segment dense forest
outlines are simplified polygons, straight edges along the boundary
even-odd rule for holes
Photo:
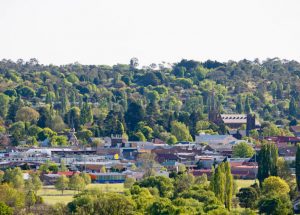
[[[298,108],[300,97],[300,63],[276,58],[266,60],[261,62],[257,59],[253,61],[248,60],[220,62],[210,60],[203,62],[191,60],[182,60],[171,65],[162,64],[139,67],[137,58],[132,58],[128,64],[117,64],[113,66],[101,65],[82,65],[78,63],[58,66],[40,64],[37,59],[11,61],[3,59],[0,63],[0,112],[1,122],[2,144],[10,144],[17,145],[25,141],[26,144],[34,144],[47,138],[51,139],[51,145],[64,145],[68,142],[59,134],[71,128],[76,128],[78,137],[83,143],[87,143],[89,137],[109,136],[113,134],[121,134],[131,140],[151,140],[155,138],[159,138],[171,144],[177,141],[191,141],[195,135],[202,131],[209,133],[226,133],[228,129],[207,121],[207,114],[213,101],[220,113],[243,113],[254,112],[262,125],[261,135],[267,135],[290,134],[287,128],[291,125],[296,125],[300,115]],[[260,135],[252,131],[252,136]],[[6,134],[10,134],[12,138],[8,139]]]

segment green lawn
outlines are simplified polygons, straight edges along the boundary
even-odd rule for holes
[[[61,191],[56,190],[53,186],[45,186],[40,190],[38,191],[38,195],[42,196],[46,204],[64,203],[66,204],[73,200],[73,196],[78,192],[76,192],[72,190],[65,190],[63,195],[62,196]],[[98,189],[104,192],[124,192],[124,184],[90,184],[85,188],[88,189]],[[239,189],[243,187],[248,187],[254,183],[254,180],[236,180]]]
[[[247,180],[237,179],[239,180],[235,180],[238,186],[238,189],[246,187],[248,187],[253,184],[254,184],[255,180]],[[257,182],[258,184],[258,181]]]
[[[61,192],[61,191],[56,190],[53,186],[43,186],[43,188],[42,189],[38,191],[38,195],[39,195],[43,198],[45,203],[48,204],[62,203],[66,204],[73,200],[73,196],[78,192],[76,192],[72,190],[65,190],[63,196]],[[88,189],[98,189],[104,192],[124,192],[124,185],[122,184],[90,184],[85,188]]]

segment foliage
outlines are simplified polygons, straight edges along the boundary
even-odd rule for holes
[[[277,169],[278,171],[277,164],[278,154],[278,150],[276,145],[272,143],[264,143],[263,145],[262,143],[261,149],[258,155],[258,174],[257,176],[259,180],[260,184],[261,187],[263,182],[263,181],[270,176],[277,176]]]
[[[248,158],[253,156],[255,152],[255,150],[250,145],[245,142],[241,142],[239,143],[233,147],[233,156],[235,157]]]
[[[248,188],[241,188],[237,194],[237,196],[239,199],[239,203],[241,207],[245,208],[249,208],[254,209],[256,205],[256,201],[258,200],[258,194],[255,188],[251,187],[246,187]]]
[[[159,191],[161,197],[167,197],[169,198],[173,196],[174,187],[171,179],[163,176],[151,176],[143,180],[135,183],[141,187],[156,187]]]
[[[297,187],[299,191],[300,189],[300,146],[298,143],[297,147],[296,156],[295,165],[296,177]]]
[[[68,188],[69,184],[69,180],[65,175],[61,175],[57,180],[55,184],[55,187],[56,189],[61,191],[62,192],[62,196],[65,189],[66,190]]]
[[[69,211],[73,213],[86,214],[93,214],[98,213],[96,214],[111,215],[129,215],[134,214],[135,207],[136,207],[135,203],[131,198],[121,194],[115,193],[103,193],[96,191],[87,191],[75,196],[75,198],[72,202],[68,204]]]
[[[77,192],[84,190],[84,189],[86,185],[85,181],[79,174],[75,174],[70,178],[68,188],[71,189],[79,191]]]
[[[266,178],[263,183],[262,185],[263,189],[263,193],[266,194],[272,195],[277,194],[287,195],[289,193],[290,189],[288,185],[284,180],[279,177],[275,176],[271,176],[267,178]]]
[[[192,141],[192,138],[189,131],[188,127],[183,123],[177,121],[173,121],[171,124],[171,133],[175,136],[178,141]]]
[[[12,215],[13,213],[13,209],[6,205],[5,203],[1,202],[0,203],[0,215]]]
[[[274,196],[266,196],[260,199],[258,203],[259,213],[262,214],[262,213],[269,214],[279,215],[283,214],[290,215],[288,214],[293,214],[291,201],[287,195],[276,195]]]

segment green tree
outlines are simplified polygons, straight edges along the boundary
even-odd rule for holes
[[[75,174],[70,178],[69,183],[69,188],[75,190],[79,192],[80,191],[84,190],[85,186],[86,186],[85,181],[79,174]]]
[[[17,90],[18,94],[22,96],[23,97],[28,98],[26,99],[33,98],[35,95],[35,91],[31,88],[27,86],[21,86],[17,88]]]
[[[242,112],[243,114],[243,110],[242,97],[239,95],[237,99],[236,106],[236,111],[241,114]]]
[[[289,185],[282,179],[280,177],[276,176],[271,176],[267,178],[263,181],[262,189],[263,193],[263,194],[268,195],[266,194],[273,195],[279,194],[282,195],[287,195],[290,191]]]
[[[258,203],[259,213],[261,214],[280,215],[284,214],[289,215],[293,214],[292,208],[292,204],[288,196],[286,195],[275,195],[271,196],[264,196],[260,199]]]
[[[245,188],[241,188],[237,194],[237,196],[239,200],[239,205],[244,208],[249,208],[254,209],[256,205],[256,201],[257,201],[259,196],[255,188],[251,187],[247,187]]]
[[[65,136],[52,136],[51,140],[50,144],[51,142],[51,146],[67,146],[69,144],[68,141],[67,137]]]
[[[105,215],[134,215],[136,206],[134,201],[129,197],[122,194],[114,193],[102,193],[98,191],[85,191],[80,194],[75,196],[74,200],[68,204],[69,212],[76,214],[96,214],[94,213]]]
[[[40,179],[39,175],[35,173],[33,174],[31,174],[32,181],[34,186],[34,190],[37,194],[37,191],[41,189],[43,184],[41,180]]]
[[[87,185],[91,183],[92,181],[91,182],[91,178],[90,174],[83,172],[82,172],[78,175],[82,178],[83,178],[85,185]]]
[[[25,202],[24,193],[19,191],[20,190],[15,189],[11,186],[7,184],[3,184],[1,185],[0,186],[0,194],[1,192],[0,198],[0,202],[3,202],[10,207],[11,207],[15,209],[20,209],[24,207]]]
[[[127,126],[128,129],[132,131],[136,128],[139,122],[144,120],[145,115],[145,111],[141,105],[135,102],[131,102],[129,105],[127,112],[125,114],[125,119]]]
[[[289,103],[289,114],[292,116],[296,116],[297,114],[297,109],[295,100],[292,96]]]
[[[178,213],[176,208],[172,203],[170,199],[164,198],[160,198],[152,204],[149,209],[149,213],[155,215],[162,215],[160,214],[169,215],[174,215]]]
[[[23,140],[23,139],[25,135],[25,126],[24,122],[18,121],[20,122],[13,123],[9,129],[10,132],[13,138],[14,143],[16,146],[19,142],[19,141]]]
[[[245,109],[244,107],[245,113],[249,114],[250,112],[251,114],[251,109],[249,96],[247,96],[245,102]]]
[[[39,116],[40,116],[38,112],[32,108],[28,107],[23,107],[17,111],[16,115],[16,119],[17,121],[30,122],[37,122],[39,118]]]
[[[167,142],[166,140],[167,144],[172,145],[177,143],[178,141],[176,137],[177,136],[171,135],[170,135],[167,140]]]
[[[126,177],[124,184],[124,187],[130,189],[136,181],[135,178],[130,177]]]
[[[263,145],[262,143],[261,149],[258,155],[258,172],[257,176],[261,187],[264,180],[270,176],[277,176],[277,164],[278,154],[278,150],[276,145],[272,143],[264,143]]]
[[[137,191],[132,193],[132,198],[135,202],[137,206],[137,210],[141,212],[141,213],[145,213],[148,208],[152,205],[155,199],[155,197],[150,193],[149,189],[145,188],[141,188],[134,190]]]
[[[9,104],[9,97],[6,95],[2,93],[0,93],[0,117],[1,115],[2,119],[5,119],[8,112]]]
[[[241,142],[239,143],[235,145],[234,144],[233,151],[233,155],[234,157],[247,158],[251,157],[255,154],[255,150],[250,145],[245,142]]]
[[[69,111],[66,116],[66,121],[70,128],[75,128],[75,130],[79,130],[80,126],[81,122],[80,124],[81,113],[80,109],[77,107],[72,107]]]
[[[297,148],[295,162],[295,167],[296,177],[297,187],[299,191],[300,189],[300,146],[298,143]]]
[[[184,174],[177,175],[179,176],[175,179],[174,186],[175,187],[174,194],[178,195],[180,193],[186,190],[187,190],[194,184],[195,178],[192,174],[182,173]]]
[[[48,138],[48,139],[52,140],[50,139],[58,134],[57,133],[53,131],[49,128],[44,128],[38,135],[38,139],[42,141]]]
[[[13,215],[13,209],[5,204],[6,203],[0,202],[0,215]]]
[[[64,191],[65,190],[67,189],[69,184],[69,180],[65,175],[61,175],[58,179],[56,183],[55,182],[55,187],[56,189],[61,191],[62,192],[62,196]]]
[[[5,172],[3,177],[4,181],[10,183],[14,188],[18,189],[22,189],[24,186],[25,180],[24,182],[22,170],[18,167],[17,167],[13,169],[7,169]]]
[[[145,142],[146,141],[146,137],[144,135],[141,131],[137,131],[139,132],[134,133],[131,139],[134,141],[140,141]]]
[[[7,116],[7,119],[12,121],[15,122],[15,120],[16,114],[19,109],[24,106],[24,103],[22,99],[18,96],[16,99],[12,100],[10,100],[10,103]]]
[[[224,165],[222,164],[220,164],[214,171],[213,177],[211,179],[211,188],[213,192],[214,192],[216,197],[223,203],[225,203],[225,191],[226,181],[226,177],[224,173]]]
[[[28,191],[25,197],[25,204],[29,209],[33,206],[34,206],[37,201],[36,194],[35,195],[34,191],[30,190],[31,191]]]
[[[226,208],[230,211],[231,209],[233,193],[233,177],[231,173],[231,170],[229,162],[225,162],[224,166],[225,174],[225,208]]]
[[[174,187],[172,179],[162,176],[151,176],[147,178],[146,178],[141,181],[137,182],[137,186],[138,185],[141,187],[147,187],[145,188],[152,187],[156,187],[159,191],[159,193],[161,197],[171,198],[173,195]]]
[[[93,115],[91,106],[86,102],[83,105],[82,110],[81,108],[81,113],[80,118],[81,116],[81,123],[84,125],[85,124],[93,121]]]
[[[178,141],[192,141],[192,138],[189,131],[188,127],[183,123],[177,121],[173,121],[171,124],[171,133],[176,137]]]

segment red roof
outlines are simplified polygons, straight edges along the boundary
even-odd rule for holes
[[[207,174],[205,175],[210,176],[212,174],[212,170],[210,169],[201,169],[199,170],[194,170],[189,173],[191,173],[195,176],[200,176],[204,174]]]
[[[66,172],[57,172],[58,175],[73,176],[72,175],[76,173],[77,172],[68,171],[64,171]]]
[[[266,140],[273,141],[277,143],[281,143],[296,142],[300,142],[300,138],[299,137],[285,136],[271,136],[269,137],[265,137]]]

